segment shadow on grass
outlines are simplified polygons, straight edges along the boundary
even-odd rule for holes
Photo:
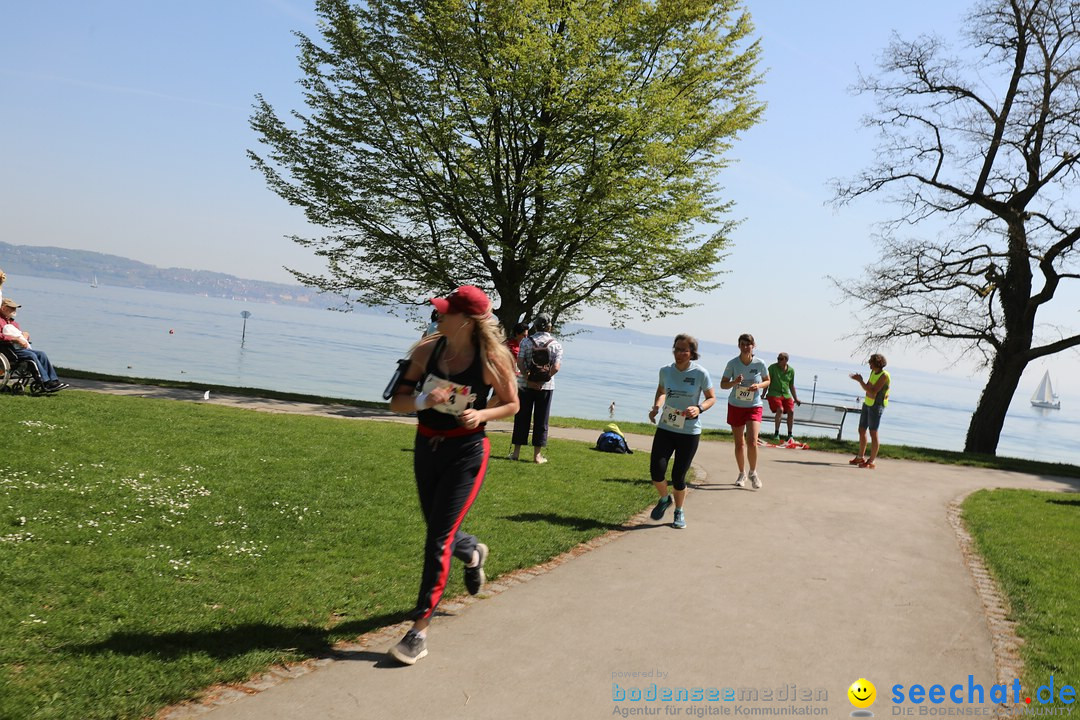
[[[505,516],[505,519],[520,522],[540,522],[567,527],[579,531],[601,530],[606,531],[614,530],[621,531],[631,531],[651,528],[660,526],[645,524],[634,525],[605,523],[591,518],[584,518],[558,515],[547,513],[520,513],[515,515]]]
[[[548,513],[519,513],[514,515],[505,516],[507,520],[518,522],[540,522],[567,527],[579,531],[618,529],[622,526],[602,522],[592,518],[564,516]]]
[[[1048,502],[1052,504],[1074,507],[1080,508],[1080,499],[1049,499]]]
[[[633,485],[646,484],[651,485],[651,481],[645,478],[627,478],[612,477],[608,478],[601,478],[597,480],[590,480],[590,482],[596,482],[617,483],[629,485]]]
[[[118,632],[97,643],[71,646],[68,650],[71,654],[111,654],[147,656],[162,661],[170,661],[187,655],[198,654],[224,660],[256,651],[277,651],[283,653],[293,653],[312,658],[326,657],[370,660],[374,661],[384,659],[384,654],[353,651],[335,651],[332,638],[352,638],[382,627],[401,622],[405,613],[388,614],[340,624],[330,630],[309,626],[285,626],[262,623],[250,623],[226,628],[158,633],[150,632]]]

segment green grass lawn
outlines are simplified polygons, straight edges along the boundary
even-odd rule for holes
[[[1025,665],[1024,690],[1033,693],[1040,685],[1049,685],[1052,676],[1057,689],[1069,684],[1080,691],[1080,495],[1020,490],[1001,489],[979,491],[968,497],[963,505],[963,518],[980,552],[1008,598],[1018,634],[1025,642],[1021,651]]]
[[[423,528],[412,477],[412,425],[260,413],[212,405],[114,396],[69,390],[53,398],[0,397],[0,412],[7,434],[0,472],[0,718],[139,718],[215,683],[243,680],[273,663],[326,654],[332,644],[402,620],[417,596]],[[580,443],[552,440],[547,466],[495,459],[465,527],[490,545],[489,577],[539,563],[624,523],[654,499],[645,452],[627,456],[599,453]],[[446,598],[465,592],[456,563]]]

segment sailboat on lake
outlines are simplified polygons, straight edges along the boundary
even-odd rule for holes
[[[99,287],[98,286],[98,281],[96,275],[94,273],[93,278],[90,287],[95,288]]]
[[[1060,409],[1060,400],[1058,400],[1058,396],[1054,393],[1048,371],[1046,371],[1036,390],[1031,399],[1031,404],[1035,407],[1054,409]]]

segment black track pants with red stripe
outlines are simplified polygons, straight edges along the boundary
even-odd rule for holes
[[[427,527],[424,551],[424,562],[417,604],[410,616],[413,620],[431,617],[441,599],[449,576],[451,555],[466,563],[471,562],[478,538],[461,531],[460,526],[476,498],[484,479],[490,454],[490,444],[485,434],[481,432],[463,437],[427,437],[417,434],[414,446],[414,469],[421,508]]]

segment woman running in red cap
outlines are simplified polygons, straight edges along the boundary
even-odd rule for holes
[[[491,313],[491,301],[483,291],[473,286],[461,286],[448,296],[430,300],[439,314],[437,332],[420,340],[409,353],[411,362],[389,403],[392,412],[418,414],[418,424],[414,450],[414,469],[421,508],[427,527],[422,575],[417,603],[410,615],[415,624],[388,653],[408,666],[427,655],[426,632],[447,583],[452,555],[466,564],[464,582],[469,593],[476,595],[485,583],[484,566],[489,548],[460,528],[483,483],[491,448],[484,430],[486,422],[514,415],[519,410],[514,365],[501,328]]]

